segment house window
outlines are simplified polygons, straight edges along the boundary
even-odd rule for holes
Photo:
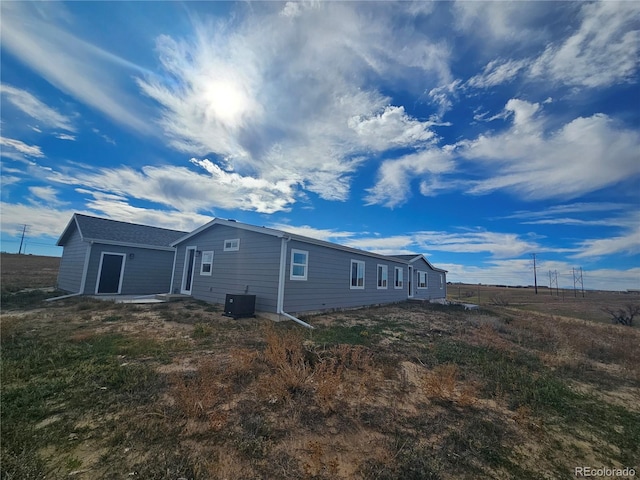
[[[418,273],[418,283],[417,287],[423,289],[429,288],[428,287],[428,280],[427,275],[428,277],[428,272],[424,272],[420,271]]]
[[[388,265],[377,265],[377,289],[387,289],[388,283]]]
[[[443,289],[444,281],[444,275],[442,274],[440,274],[440,289]]]
[[[300,250],[292,249],[291,254],[290,279],[293,280],[307,280],[308,264],[308,251],[304,251]]]
[[[351,260],[351,278],[350,289],[365,289],[364,283],[365,265],[364,261]]]
[[[239,249],[240,239],[229,239],[224,241],[224,251],[238,251]]]
[[[401,267],[395,267],[394,282],[394,287],[397,289],[402,289],[403,287],[403,268]]]
[[[203,251],[202,254],[201,268],[200,275],[212,275],[212,268],[214,251]]]

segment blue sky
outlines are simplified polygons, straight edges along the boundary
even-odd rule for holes
[[[640,2],[421,2],[243,3],[199,2],[1,2],[1,60],[2,250],[17,252],[23,224],[27,224],[26,253],[61,255],[55,241],[74,212],[189,231],[217,216],[282,229],[381,253],[424,253],[435,266],[449,270],[448,281],[524,285],[533,283],[532,254],[536,254],[539,285],[548,285],[548,271],[557,271],[559,286],[573,286],[572,269],[582,267],[585,288],[640,289]]]

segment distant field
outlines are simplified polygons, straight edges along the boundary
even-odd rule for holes
[[[31,255],[25,255],[2,253],[0,257],[0,270],[1,274],[0,279],[1,288],[3,292],[13,292],[28,288],[54,287],[56,285],[57,277],[60,261],[60,257],[54,257]]]
[[[601,322],[610,322],[610,316],[601,309],[606,308],[620,308],[630,304],[640,304],[640,294],[590,290],[584,291],[584,298],[581,291],[561,290],[557,293],[546,288],[539,288],[536,296],[534,288],[519,288],[453,284],[448,286],[448,299],[490,307],[497,306],[513,309],[538,312],[550,315],[570,317]]]

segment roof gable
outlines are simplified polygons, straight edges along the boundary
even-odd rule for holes
[[[188,232],[118,221],[75,213],[57,243],[62,247],[70,234],[77,228],[83,241],[93,241],[102,243],[161,248],[169,248],[171,243]]]
[[[189,233],[187,233],[171,242],[171,246],[175,246],[183,242],[216,225],[223,225],[240,229],[273,236],[280,238],[288,234],[282,231],[264,227],[260,227],[238,222],[234,220],[228,220],[217,218],[215,219]]]
[[[202,226],[185,236],[173,242],[171,245],[175,246],[216,225],[222,225],[272,236],[280,238],[286,238],[310,244],[322,246],[336,250],[345,251],[360,255],[364,255],[384,260],[397,262],[405,264],[409,262],[402,258],[384,255],[338,244],[291,233],[265,227],[260,227],[238,222],[234,220],[226,220],[217,218]]]

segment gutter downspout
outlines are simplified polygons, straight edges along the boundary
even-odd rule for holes
[[[74,293],[66,295],[44,299],[45,302],[50,302],[54,301],[61,300],[74,297],[83,295],[84,294],[77,292],[79,293]]]
[[[174,247],[174,256],[172,270],[170,285],[170,287],[168,293],[170,296],[172,293],[175,273],[175,269],[177,256],[177,247]]]
[[[285,317],[307,328],[313,329],[315,328],[311,325],[294,316],[287,313],[283,310],[284,304],[285,276],[287,243],[292,239],[286,235],[281,238],[280,266],[279,273],[277,299],[277,314]]]

